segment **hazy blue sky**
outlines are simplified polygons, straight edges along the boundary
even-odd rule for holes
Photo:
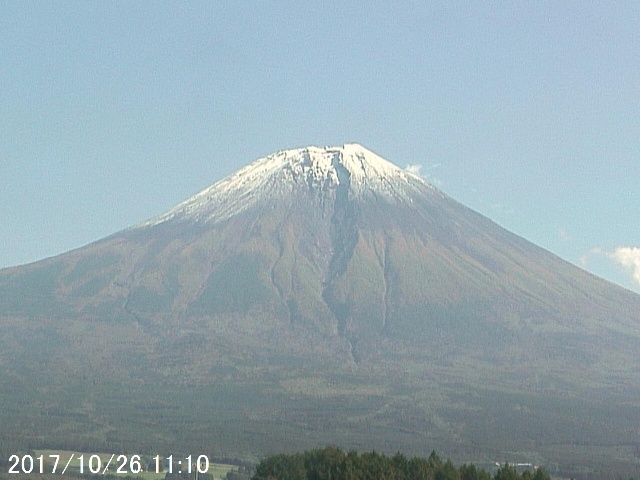
[[[30,262],[75,248],[158,214],[258,157],[286,148],[358,142],[400,166],[421,165],[421,173],[449,195],[539,245],[610,280],[640,291],[640,179],[640,2],[561,1],[447,2],[436,2],[78,2],[0,1],[0,267]]]

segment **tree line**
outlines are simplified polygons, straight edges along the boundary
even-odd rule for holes
[[[514,466],[506,464],[500,467],[493,475],[468,463],[458,467],[449,460],[444,461],[434,452],[427,458],[418,457],[408,458],[399,453],[391,457],[375,452],[360,453],[353,451],[346,452],[334,447],[326,447],[321,449],[306,451],[302,453],[274,455],[263,460],[257,466],[253,480],[550,480],[550,476],[541,468],[537,468],[533,471],[527,470],[519,473]]]

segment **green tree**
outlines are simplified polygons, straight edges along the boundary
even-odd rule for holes
[[[460,467],[460,476],[461,480],[492,480],[491,475],[486,471],[482,469],[479,470],[475,465],[471,464],[465,464]]]
[[[333,447],[328,447],[318,450],[314,450],[305,454],[304,467],[306,471],[307,480],[340,480],[343,478],[344,454],[340,449]]]
[[[377,453],[374,451],[369,453],[364,453],[360,456],[361,462],[361,478],[366,479],[374,479],[395,480],[395,472],[392,464],[386,456]]]
[[[409,473],[408,478],[412,480],[433,480],[435,473],[435,469],[427,459],[422,458],[418,457],[413,457],[409,462]]]
[[[441,467],[437,469],[435,476],[435,480],[460,480],[460,473],[450,460],[448,459]]]
[[[551,480],[551,478],[549,474],[542,468],[537,468],[534,475],[532,476],[533,480]]]
[[[511,466],[507,462],[503,467],[499,468],[494,477],[494,480],[520,480],[520,476],[517,471],[515,467]]]
[[[396,472],[396,478],[402,480],[409,479],[409,460],[402,454],[399,451],[391,460],[393,465]]]
[[[352,450],[348,452],[345,456],[343,460],[343,470],[344,480],[364,480],[361,474],[360,464],[360,460],[357,452]]]
[[[299,454],[295,455],[288,455],[283,454],[270,457],[260,462],[257,468],[254,478],[256,480],[307,480],[303,457]]]
[[[442,461],[435,451],[432,451],[428,459],[428,462],[431,468],[435,470],[442,467]]]

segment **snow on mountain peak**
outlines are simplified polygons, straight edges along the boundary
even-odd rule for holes
[[[164,214],[148,221],[142,227],[153,226],[176,218],[190,218],[197,221],[218,221],[227,219],[262,200],[283,198],[301,188],[323,191],[347,184],[350,197],[357,198],[372,192],[379,197],[390,199],[407,197],[408,192],[428,185],[423,179],[398,167],[357,143],[352,143],[337,147],[307,147],[280,151],[257,160],[188,199]]]

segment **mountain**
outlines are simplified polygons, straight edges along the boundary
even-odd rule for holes
[[[312,147],[282,151],[257,160],[160,216],[79,249],[40,262],[0,271],[0,382],[7,386],[0,405],[12,405],[0,419],[3,444],[108,450],[170,448],[185,452],[207,446],[232,454],[261,454],[328,444],[422,453],[435,448],[461,460],[531,460],[588,476],[608,462],[623,466],[625,474],[637,467],[640,448],[640,371],[635,360],[640,349],[640,296],[598,278],[507,231],[417,177],[355,143],[338,147]]]

